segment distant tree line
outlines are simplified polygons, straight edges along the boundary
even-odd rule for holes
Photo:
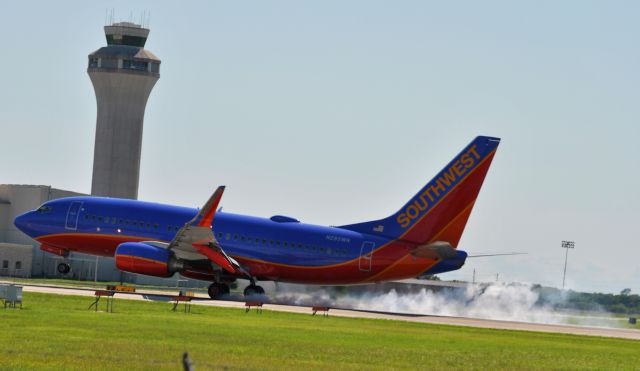
[[[539,296],[537,304],[541,305],[550,306],[557,309],[564,309],[586,311],[603,311],[624,314],[633,314],[640,315],[640,295],[632,294],[630,289],[623,289],[620,294],[591,293],[577,292],[572,290],[566,291],[548,287],[543,287],[539,285],[534,285],[533,289],[538,292]]]

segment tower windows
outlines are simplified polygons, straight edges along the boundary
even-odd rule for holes
[[[148,67],[148,62],[131,60],[123,60],[122,68],[125,69],[129,69],[143,71],[147,71]]]

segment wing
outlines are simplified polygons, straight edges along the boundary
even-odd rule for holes
[[[219,186],[194,218],[183,226],[177,233],[174,238],[167,247],[174,252],[177,257],[187,260],[197,260],[205,257],[228,272],[234,274],[248,274],[234,259],[226,254],[215,239],[212,229],[212,222],[217,208],[225,188],[224,186]]]

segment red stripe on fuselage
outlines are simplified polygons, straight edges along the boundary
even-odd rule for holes
[[[373,254],[370,270],[361,270],[360,258],[338,265],[330,266],[311,267],[284,265],[234,256],[242,265],[248,267],[251,273],[262,279],[273,280],[284,282],[291,282],[315,284],[351,284],[369,282],[372,277],[382,272],[389,266],[395,263],[409,252],[404,243],[396,242],[391,242]],[[398,271],[395,279],[414,278],[437,262],[436,260],[418,258],[401,264],[402,271]],[[364,263],[362,267],[369,268]]]
[[[65,233],[61,234],[46,235],[35,238],[41,243],[77,252],[102,256],[113,257],[113,256],[118,245],[125,242],[139,242],[149,240],[148,238],[126,235],[96,234],[76,233]]]
[[[372,276],[383,271],[383,269],[404,256],[410,249],[410,245],[400,242],[392,242],[380,248],[374,253],[370,271],[361,271],[358,258],[339,264],[328,266],[296,266],[267,262],[239,256],[232,256],[247,268],[254,275],[266,279],[271,279],[286,282],[292,282],[326,284],[349,284],[363,282]],[[124,242],[138,242],[148,240],[148,238],[134,236],[98,234],[69,233],[54,235],[49,235],[38,237],[38,241],[54,246],[63,247],[72,251],[96,255],[113,257],[118,245]],[[415,262],[421,265],[413,270],[425,269],[434,263]],[[409,278],[403,275],[402,278]]]

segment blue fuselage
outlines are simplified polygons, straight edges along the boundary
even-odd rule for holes
[[[350,284],[375,281],[375,277],[406,254],[407,248],[401,248],[402,243],[392,239],[360,233],[340,228],[305,224],[289,217],[277,216],[268,219],[229,213],[220,211],[216,213],[212,226],[214,236],[225,252],[249,268],[253,275],[262,279],[295,282],[331,284],[336,283]],[[90,197],[73,197],[48,202],[37,210],[18,217],[15,223],[23,231],[49,248],[106,256],[113,256],[118,245],[124,242],[141,241],[170,242],[180,228],[197,214],[197,209],[130,200]],[[415,277],[416,267],[412,269],[397,269],[394,279]],[[418,273],[423,273],[439,262],[420,259]],[[398,251],[394,254],[394,245]]]

